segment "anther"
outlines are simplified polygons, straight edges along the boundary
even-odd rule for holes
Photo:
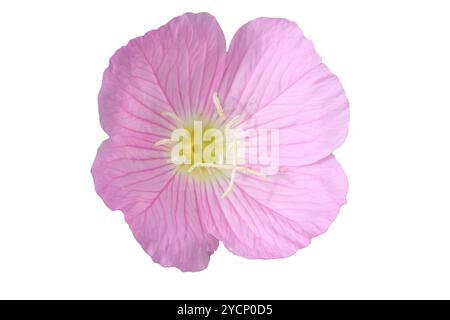
[[[160,140],[155,142],[154,145],[156,146],[167,145],[172,143],[172,140],[170,139],[162,139]]]
[[[224,111],[219,99],[217,92],[214,92],[213,95],[213,102],[216,108],[217,112],[219,115],[219,117],[223,118],[224,116]]]
[[[179,122],[183,121],[174,113],[170,112],[163,111],[165,112],[161,112],[161,115],[166,116],[175,120]]]

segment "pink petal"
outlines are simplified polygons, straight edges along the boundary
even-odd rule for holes
[[[315,51],[312,42],[304,37],[302,32],[295,23],[282,19],[259,18],[248,23],[239,29],[232,41],[227,58],[227,65],[218,95],[223,101],[225,112],[230,118],[240,113],[242,120],[242,129],[255,128],[280,129],[280,165],[288,165],[297,166],[312,163],[325,157],[342,144],[347,134],[349,117],[347,100],[343,89],[337,77],[330,73],[327,67],[321,63],[321,59]]]
[[[166,25],[143,36],[130,41],[128,45],[118,50],[111,59],[109,68],[105,71],[99,98],[100,118],[103,129],[111,136],[99,149],[92,171],[97,192],[112,210],[122,210],[137,240],[155,261],[165,266],[174,266],[185,271],[197,271],[206,267],[210,256],[217,247],[218,241],[203,229],[195,202],[193,181],[188,181],[185,176],[176,175],[173,166],[167,163],[169,159],[164,147],[155,147],[154,142],[168,138],[177,125],[175,120],[162,114],[169,111],[179,117],[189,116],[193,113],[209,114],[213,112],[212,95],[223,73],[225,54],[225,43],[224,36],[214,17],[206,13],[194,14],[189,13],[173,19]]]
[[[182,173],[167,181],[166,186],[152,203],[139,206],[139,213],[126,215],[126,219],[136,239],[155,262],[167,267],[174,266],[183,271],[199,271],[205,269],[208,265],[210,257],[218,247],[218,240],[206,232],[202,223],[195,195],[195,182],[186,175]]]
[[[93,166],[92,171],[97,192],[112,210],[122,210],[129,225],[135,237],[147,253],[152,256],[153,260],[165,266],[174,266],[184,271],[198,271],[207,267],[210,255],[214,252],[218,245],[218,241],[204,230],[198,212],[194,190],[193,181],[183,174],[176,174],[172,165],[167,163],[167,155],[147,141],[137,138],[115,136],[105,141],[100,148]]]
[[[208,230],[217,238],[222,241],[227,248],[234,253],[249,258],[277,258],[289,256],[309,244],[312,238],[326,231],[328,227],[338,214],[340,207],[344,204],[347,191],[347,180],[344,172],[332,155],[312,165],[297,167],[287,167],[281,168],[279,173],[268,180],[259,177],[239,174],[232,192],[222,200],[220,196],[227,186],[226,179],[221,179],[211,185],[204,185],[201,190],[203,201],[201,207]]]
[[[108,207],[113,210],[124,210],[128,208],[138,201],[146,202],[150,203],[169,179],[173,177],[174,173],[174,167],[167,163],[167,156],[164,149],[155,147],[150,141],[141,138],[122,136],[115,136],[103,142],[98,151],[92,169],[93,176],[97,193],[100,195]]]
[[[163,112],[172,112],[181,117],[195,113],[209,113],[213,107],[211,97],[222,75],[225,57],[225,42],[223,33],[214,17],[206,13],[195,14],[187,13],[172,20],[166,25],[143,36],[130,41],[128,45],[118,50],[110,60],[110,65],[104,74],[102,87],[99,96],[99,104],[102,128],[109,134],[145,135],[155,141],[168,137],[175,126],[174,120],[160,114]]]

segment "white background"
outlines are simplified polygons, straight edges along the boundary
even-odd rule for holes
[[[345,298],[450,298],[450,36],[449,1],[242,1],[181,0],[177,1],[1,1],[0,9],[0,298]],[[109,212],[94,190],[90,169],[97,147],[106,136],[100,128],[96,102],[102,73],[114,51],[131,39],[159,26],[185,11],[207,11],[216,16],[229,42],[237,29],[247,21],[260,16],[285,17],[297,22],[307,37],[313,40],[324,61],[341,79],[351,104],[350,136],[336,154],[348,174],[350,185],[347,204],[328,232],[291,258],[271,261],[249,260],[232,255],[221,246],[213,256],[209,267],[201,273],[183,273],[173,268],[167,269],[153,263],[134,239],[120,212]]]

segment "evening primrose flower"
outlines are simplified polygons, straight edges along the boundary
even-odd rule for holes
[[[265,259],[287,257],[309,244],[312,238],[325,232],[346,200],[347,186],[346,175],[331,153],[345,141],[349,119],[348,102],[340,82],[321,61],[310,40],[306,39],[296,24],[285,19],[259,18],[247,23],[237,31],[227,52],[223,33],[214,17],[206,13],[188,13],[175,18],[165,25],[131,41],[114,54],[104,74],[99,97],[100,123],[109,137],[100,147],[92,168],[96,191],[110,209],[122,211],[136,239],[155,262],[165,266],[173,266],[185,271],[198,271],[207,267],[210,257],[221,241],[228,250],[242,257]],[[255,155],[252,162],[238,159],[238,146],[244,146]],[[249,143],[250,139],[228,136],[233,131],[254,132],[255,143]],[[260,147],[267,143],[264,153]]]

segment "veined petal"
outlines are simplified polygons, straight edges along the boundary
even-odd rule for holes
[[[167,185],[149,205],[136,203],[131,210],[132,214],[127,214],[128,210],[124,210],[126,219],[136,239],[155,262],[167,267],[174,266],[183,271],[200,271],[208,266],[210,257],[218,247],[218,240],[206,231],[201,218],[195,194],[195,181],[184,174],[180,174],[167,181]]]
[[[280,165],[298,166],[313,163],[329,155],[335,149],[343,143],[348,131],[348,102],[340,82],[321,61],[313,46],[312,42],[304,37],[302,32],[295,23],[282,19],[259,18],[248,23],[239,29],[232,41],[227,57],[227,66],[220,86],[219,95],[223,102],[225,114],[230,118],[236,115],[241,115],[241,129],[258,128],[279,129]]]
[[[186,176],[176,175],[174,166],[168,163],[169,157],[167,149],[161,146],[155,146],[155,142],[169,138],[173,129],[180,127],[177,119],[187,118],[197,114],[211,114],[214,110],[212,95],[223,73],[225,54],[225,42],[223,33],[214,17],[206,13],[195,14],[187,13],[172,20],[164,26],[143,36],[130,41],[128,45],[118,50],[110,60],[110,64],[104,75],[99,97],[100,119],[103,129],[112,137],[101,144],[92,171],[97,192],[111,210],[122,210],[136,238],[153,260],[165,266],[174,266],[185,271],[197,271],[206,267],[210,256],[218,246],[216,239],[204,231],[196,207],[193,181],[188,181]]]
[[[123,210],[132,204],[137,201],[150,202],[154,200],[154,198],[163,187],[167,180],[173,177],[175,170],[172,164],[168,163],[166,151],[160,148],[155,147],[150,141],[136,137],[120,136],[114,136],[103,142],[98,150],[97,155],[92,168],[92,172],[97,193],[100,195],[108,207],[113,210]]]
[[[152,256],[153,260],[165,266],[174,266],[184,271],[198,271],[203,269],[208,265],[209,257],[217,247],[218,243],[216,239],[207,233],[204,229],[196,206],[193,181],[189,181],[185,175],[177,175],[172,164],[167,163],[167,155],[147,141],[136,137],[114,136],[103,143],[99,149],[92,169],[96,190],[109,208],[113,210],[122,210],[129,225],[135,237],[147,253]]]
[[[168,137],[173,129],[178,127],[175,119],[161,115],[165,111],[183,117],[197,113],[207,113],[213,111],[212,94],[222,76],[225,57],[225,42],[223,32],[214,17],[206,13],[195,14],[187,13],[172,20],[166,25],[143,36],[132,40],[124,47],[118,50],[110,60],[110,65],[104,73],[103,82],[99,97],[100,120],[103,128],[109,134],[144,135],[155,141]]]
[[[201,207],[208,230],[217,238],[222,241],[227,248],[234,253],[249,258],[277,258],[289,256],[309,244],[312,238],[326,231],[328,227],[338,214],[340,207],[346,202],[345,197],[347,193],[347,180],[344,172],[332,155],[312,165],[297,167],[283,167],[277,175],[266,179],[255,176],[241,174],[237,176],[233,190],[227,197],[221,199],[220,195],[228,185],[220,180],[211,186],[204,185],[201,191],[203,200]]]

